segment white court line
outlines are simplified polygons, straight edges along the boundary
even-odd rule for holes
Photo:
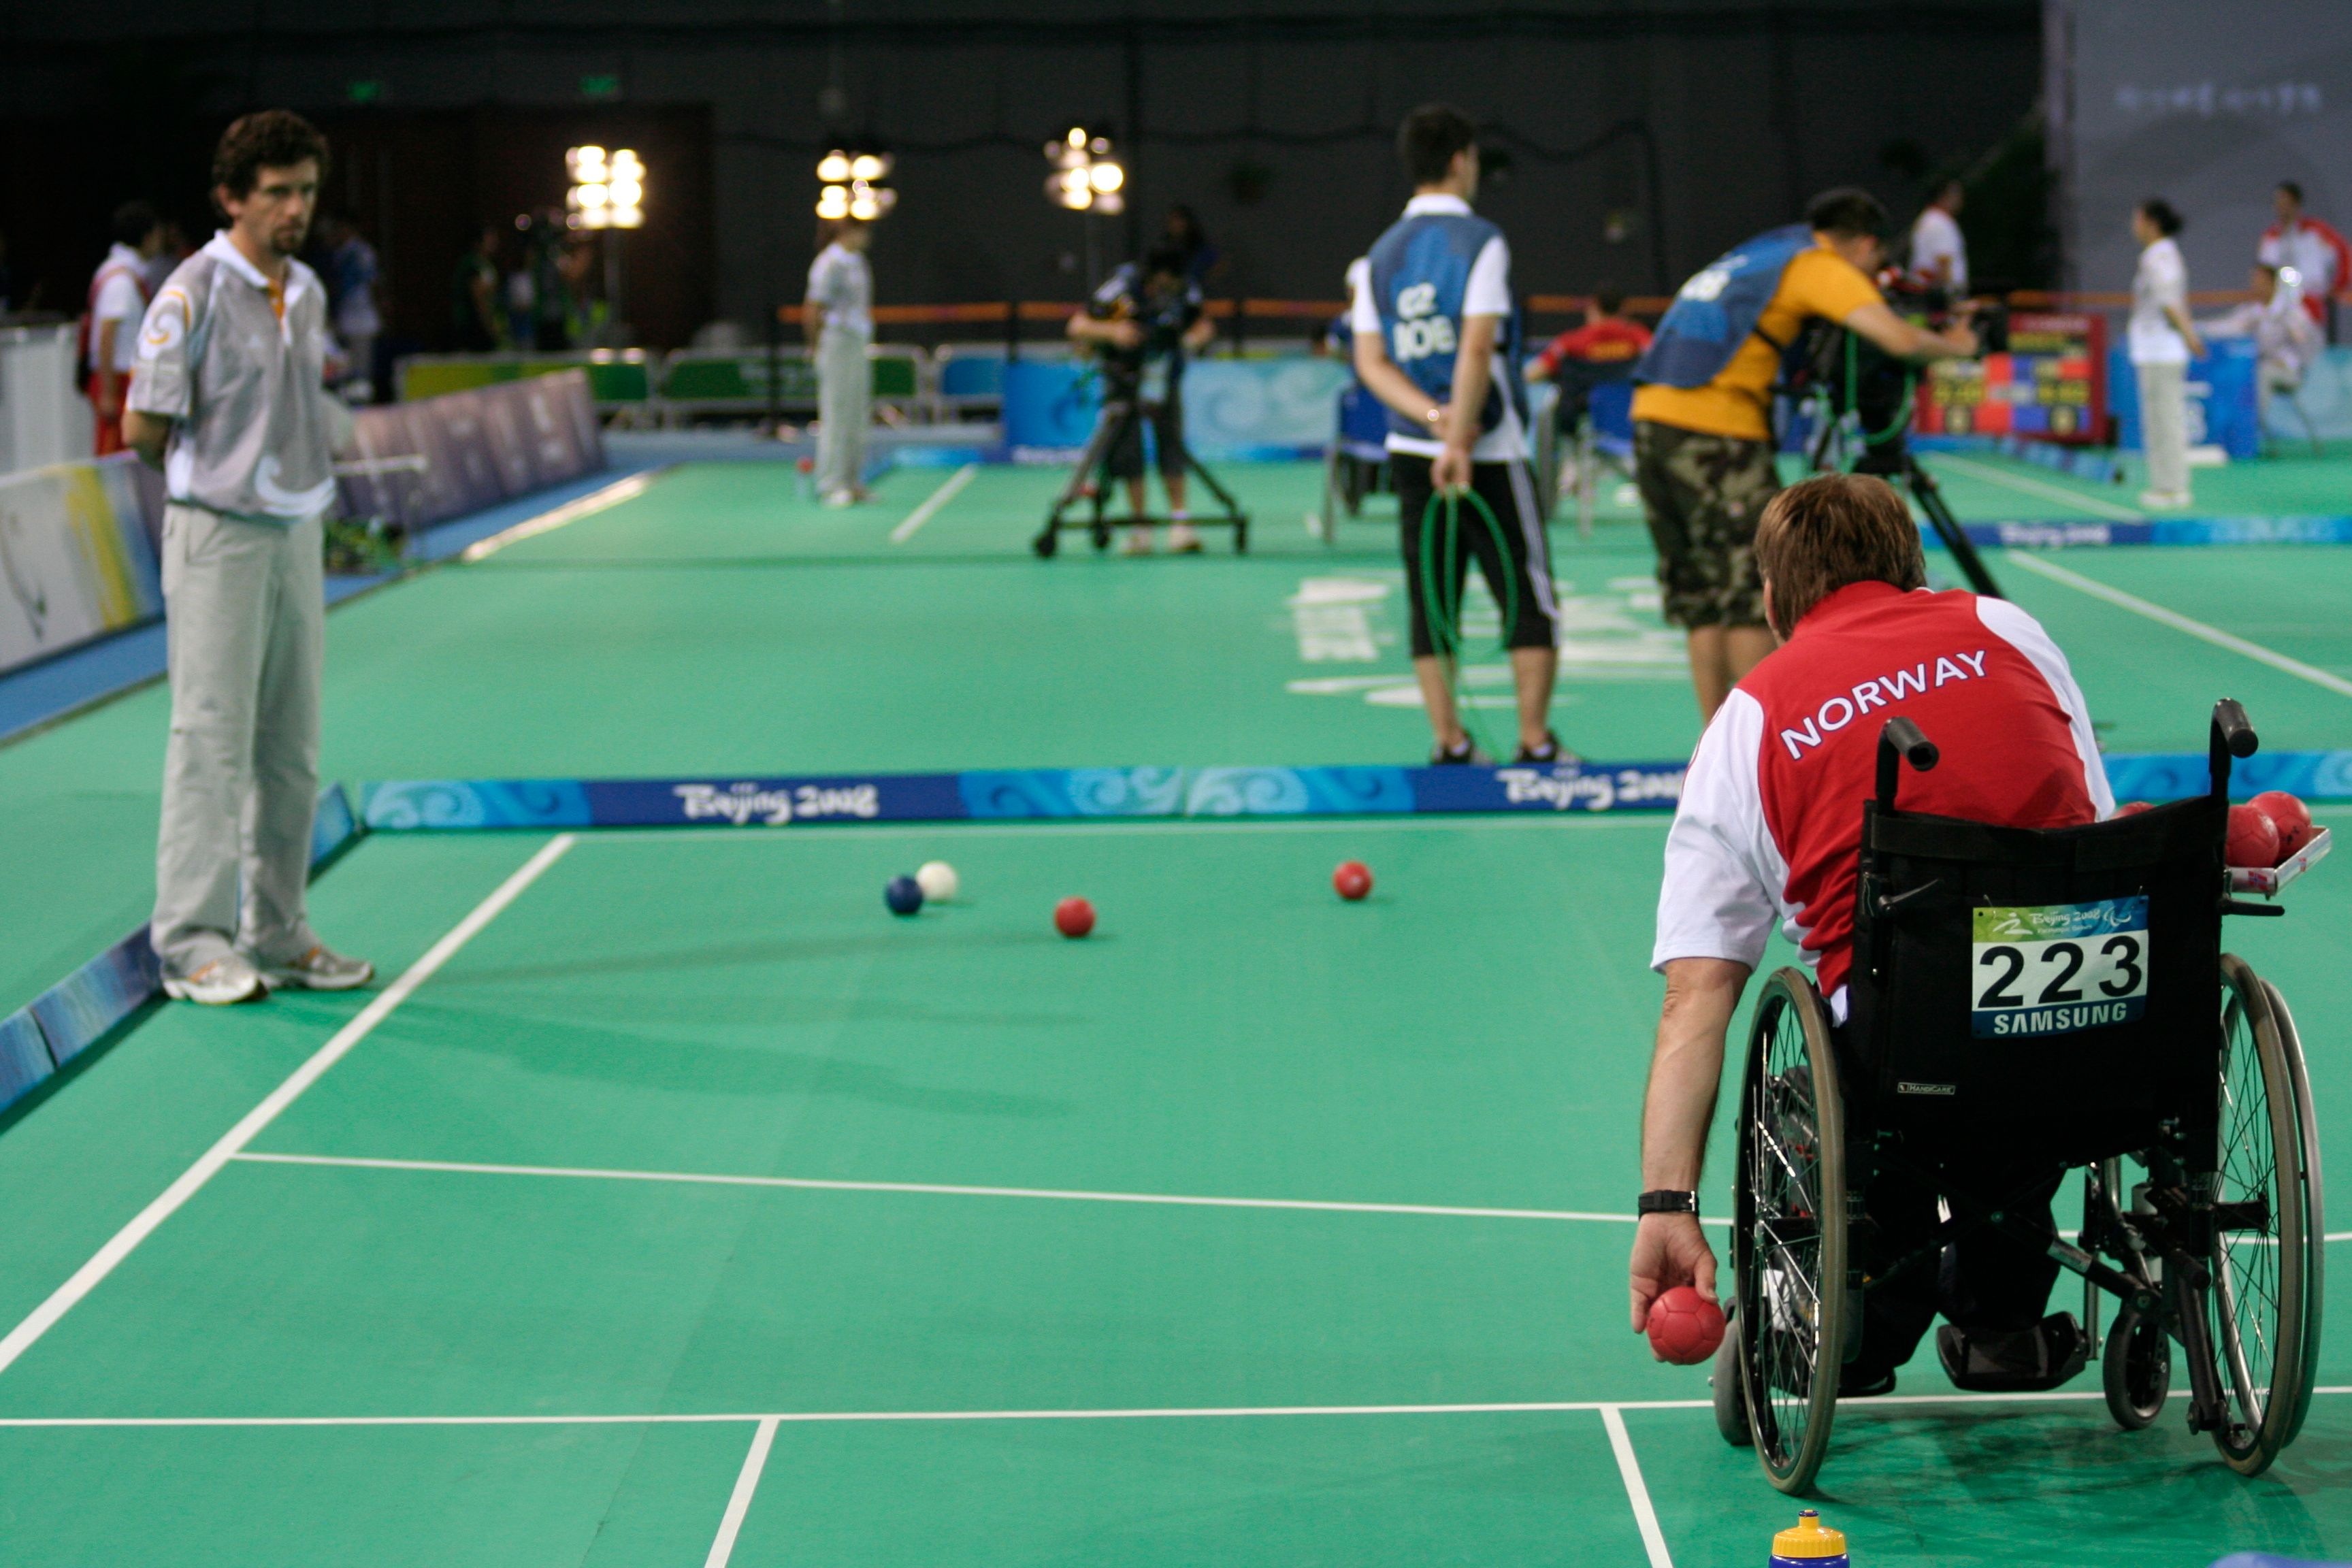
[[[903,543],[928,522],[934,515],[967,486],[979,470],[980,466],[976,461],[962,466],[940,486],[894,529],[888,537],[892,544]]]
[[[468,564],[482,560],[513,543],[553,531],[636,497],[649,489],[660,475],[657,471],[635,474],[511,527],[467,547],[457,558]]]
[[[769,1416],[760,1420],[707,1558],[704,1568],[727,1568],[739,1534],[759,1485],[778,1428],[778,1417]]]
[[[835,1424],[1311,1418],[1713,1410],[1711,1399],[1688,1399],[1326,1405],[890,1411],[655,1413],[415,1415],[0,1417],[0,1429],[213,1429],[713,1425],[727,1424],[831,1425]],[[1842,1416],[1866,1415],[1883,1407],[2031,1405],[2104,1401],[2100,1392],[2060,1391],[2042,1394],[1887,1395],[1841,1405]],[[2352,1395],[2352,1384],[2315,1387],[2315,1395]],[[2168,1397],[2185,1400],[2189,1391],[2175,1389]]]
[[[2030,553],[2011,551],[2005,558],[2012,563],[2184,633],[2343,695],[2352,696],[2352,681],[2058,565]]]
[[[2077,508],[2120,521],[2146,521],[2145,513],[2099,497],[2087,495],[2025,476],[2011,473],[1948,454],[1933,453],[1930,467],[1951,467],[1973,477],[2026,493],[2063,501]]]
[[[239,1121],[0,1341],[0,1371],[5,1371],[107,1276],[161,1224],[184,1205],[280,1113],[369,1034],[573,845],[575,836],[566,833],[546,844]]]
[[[1652,1568],[1675,1568],[1628,1433],[1617,1405],[1603,1405],[1600,1411]]]
[[[493,1163],[240,1152],[231,1156],[243,1163],[425,1173],[679,1184],[780,1189],[983,1197],[1228,1208],[1287,1210],[1552,1221],[1635,1224],[1637,1215],[1599,1212],[1172,1194],[667,1172],[626,1169],[551,1167]],[[1706,1222],[1728,1225],[1727,1218]]]

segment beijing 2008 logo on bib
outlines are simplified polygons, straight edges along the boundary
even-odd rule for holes
[[[1972,912],[1971,1033],[1974,1037],[2017,1037],[2059,1034],[2136,1020],[2145,1013],[2148,981],[2148,900],[2145,895],[2077,904],[1975,908]]]

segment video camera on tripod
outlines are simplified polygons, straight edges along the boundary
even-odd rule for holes
[[[1908,442],[1922,368],[1835,322],[1818,319],[1808,323],[1783,357],[1780,390],[1809,417],[1808,458],[1813,472],[1842,470],[1878,476],[1905,485],[1974,590],[1998,598],[2003,595],[1928,471],[1920,465]],[[1887,303],[1897,313],[1936,331],[1964,321],[1978,332],[1979,355],[2007,350],[2009,320],[2006,305],[1994,300],[1953,302],[1947,291],[1895,273],[1878,280]]]

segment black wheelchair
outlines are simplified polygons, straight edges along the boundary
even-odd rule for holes
[[[1847,1022],[1835,1026],[1809,975],[1790,967],[1769,976],[1753,1012],[1738,1108],[1733,1322],[1715,1362],[1716,1415],[1727,1440],[1751,1445],[1776,1488],[1804,1493],[1824,1461],[1846,1365],[1861,1352],[1865,1297],[1906,1269],[1934,1268],[1954,1240],[1986,1226],[2084,1279],[2084,1321],[2054,1313],[2044,1363],[2027,1371],[1978,1366],[1951,1325],[1938,1338],[1946,1369],[1961,1387],[2000,1392],[2055,1387],[2100,1355],[2100,1297],[2120,1299],[2101,1368],[2106,1406],[2124,1429],[2150,1426],[2168,1398],[2176,1342],[2188,1373],[2188,1426],[2211,1435],[2228,1466],[2259,1475],[2298,1434],[2311,1400],[2319,1349],[2324,1223],[2315,1121],[2297,1032],[2284,997],[2221,944],[2222,916],[2284,912],[2232,894],[2275,890],[2292,874],[2231,872],[2224,857],[2231,763],[2258,745],[2242,708],[2225,700],[2211,719],[2210,793],[2086,826],[2052,830],[2006,828],[1897,809],[1901,770],[1931,771],[1938,751],[1908,719],[1889,720],[1879,741],[1875,798],[1865,805]],[[1874,1241],[1863,1194],[1886,1171],[1941,1194],[1924,1243],[1865,1269]],[[2084,1173],[2084,1221],[2074,1241],[2051,1231],[2039,1198],[2074,1168]],[[2032,1179],[1975,1192],[1946,1168],[1963,1151]],[[2299,863],[2326,852],[2324,834]]]

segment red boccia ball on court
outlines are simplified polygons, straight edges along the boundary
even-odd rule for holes
[[[1373,886],[1372,872],[1360,861],[1349,860],[1340,864],[1333,873],[1333,886],[1339,897],[1351,902],[1366,898]]]
[[[2248,805],[2270,818],[2278,833],[2279,842],[2275,864],[2297,853],[2309,842],[2315,831],[2310,811],[2305,803],[2289,792],[2273,790],[2256,795]]]
[[[1650,1305],[1646,1331],[1653,1349],[1659,1358],[1673,1364],[1688,1365],[1704,1362],[1717,1352],[1725,1333],[1726,1321],[1718,1305],[1699,1294],[1692,1286],[1677,1286],[1663,1293]]]
[[[2228,865],[2238,868],[2269,868],[2279,859],[2279,829],[2269,816],[2252,805],[2232,805],[2229,811],[2225,857]]]
[[[1076,939],[1086,937],[1094,928],[1097,917],[1094,908],[1085,898],[1070,897],[1061,900],[1055,909],[1054,922],[1057,931],[1066,938]]]

